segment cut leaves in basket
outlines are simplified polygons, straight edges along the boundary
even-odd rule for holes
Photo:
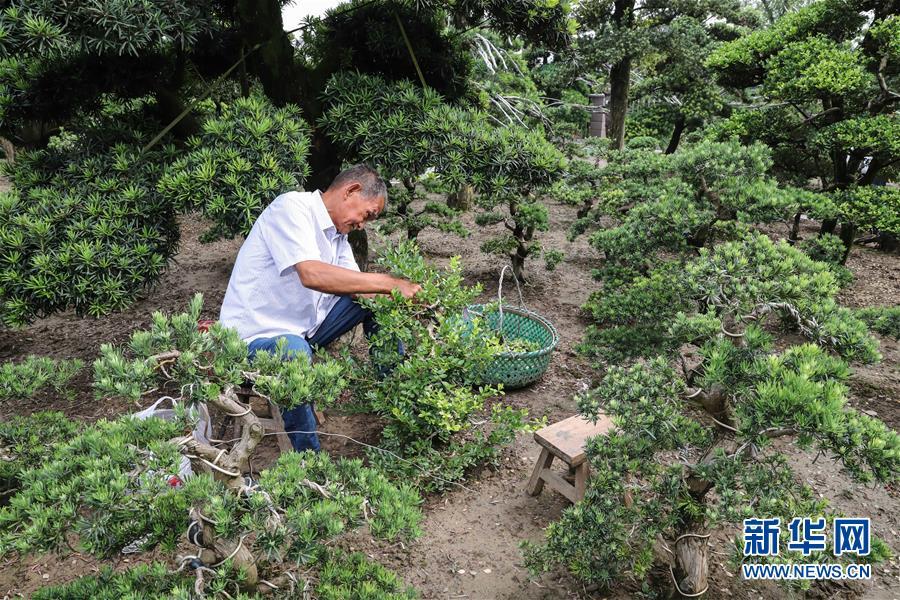
[[[504,336],[500,333],[500,342],[505,352],[509,353],[522,354],[537,351],[541,349],[541,344],[537,341],[524,338]]]

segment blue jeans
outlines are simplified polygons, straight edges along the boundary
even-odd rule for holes
[[[251,361],[258,350],[274,352],[279,339],[285,338],[287,344],[287,349],[291,354],[296,355],[302,352],[312,359],[313,350],[326,346],[361,322],[366,336],[372,335],[378,328],[371,312],[358,304],[350,296],[340,296],[337,302],[313,336],[308,338],[292,334],[287,334],[270,338],[258,338],[248,343],[249,355]],[[320,451],[320,444],[316,430],[315,416],[311,404],[304,404],[294,408],[282,410],[285,429],[289,437],[295,450],[300,451],[307,450]]]

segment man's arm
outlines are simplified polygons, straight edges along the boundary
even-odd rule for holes
[[[364,273],[314,260],[309,260],[296,263],[295,268],[304,287],[325,293],[338,295],[361,294],[389,294],[393,289],[397,289],[407,298],[414,296],[422,287],[407,280],[380,273]]]

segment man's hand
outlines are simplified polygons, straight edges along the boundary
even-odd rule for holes
[[[407,280],[398,278],[397,281],[398,282],[395,288],[399,290],[404,297],[409,299],[415,296],[422,289],[420,285]]]

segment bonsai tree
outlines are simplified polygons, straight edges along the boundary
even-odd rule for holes
[[[587,210],[586,215],[572,227],[573,236],[597,225],[599,221],[611,217],[619,222],[615,227],[600,229],[591,236],[590,243],[606,257],[606,266],[642,272],[659,260],[661,251],[687,257],[695,254],[698,248],[714,246],[717,240],[735,239],[747,231],[750,223],[787,222],[801,204],[811,204],[817,200],[816,195],[798,188],[780,185],[766,173],[771,165],[770,153],[762,143],[744,147],[734,139],[724,142],[701,141],[670,155],[662,155],[646,150],[630,150],[610,155],[610,165],[600,175],[596,206]]]
[[[481,246],[484,252],[509,257],[515,275],[521,282],[526,279],[524,267],[526,258],[542,251],[542,246],[535,238],[536,232],[548,230],[548,210],[540,197],[544,189],[560,177],[567,163],[563,155],[545,139],[539,130],[531,131],[514,125],[483,132],[472,143],[472,153],[483,157],[469,181],[479,194],[476,200],[481,213],[476,216],[476,223],[485,226],[501,224],[507,232],[489,239]],[[554,264],[562,257],[557,253],[551,253],[549,263]]]
[[[462,133],[485,127],[485,116],[449,106],[435,91],[429,88],[419,88],[409,81],[388,82],[378,77],[351,73],[338,73],[331,78],[323,93],[324,114],[318,123],[341,151],[346,162],[363,162],[373,165],[386,180],[397,180],[400,184],[391,188],[388,209],[394,218],[391,226],[405,229],[407,239],[414,240],[425,227],[434,227],[461,235],[467,234],[458,219],[459,212],[440,202],[428,201],[418,185],[420,178],[431,169],[432,184],[451,186],[464,180],[468,163],[478,158],[463,144]]]
[[[605,285],[616,285],[616,295],[599,291],[592,294],[585,308],[591,312],[595,324],[588,328],[582,350],[587,354],[613,362],[629,357],[654,355],[663,346],[673,350],[683,343],[693,341],[689,332],[680,337],[671,334],[669,327],[686,328],[687,333],[698,327],[706,333],[763,322],[777,314],[781,325],[851,360],[870,364],[880,359],[876,341],[870,336],[866,327],[850,310],[839,305],[835,298],[840,288],[839,281],[830,265],[812,259],[786,242],[774,243],[762,234],[753,234],[742,240],[724,243],[711,250],[702,249],[697,258],[682,265],[676,262],[665,264],[633,279],[608,279]],[[681,322],[688,317],[692,325],[688,327]]]
[[[549,526],[545,542],[525,545],[528,564],[536,571],[563,564],[580,579],[607,588],[624,581],[649,587],[652,566],[662,566],[671,575],[671,587],[681,595],[701,595],[709,589],[709,537],[714,529],[749,518],[780,517],[783,549],[787,547],[788,524],[795,516],[821,520],[829,529],[838,516],[814,490],[799,482],[784,456],[772,446],[772,438],[794,436],[802,448],[814,448],[837,459],[856,480],[894,483],[900,473],[900,436],[881,422],[846,406],[848,366],[811,343],[792,347],[781,353],[773,353],[769,336],[751,324],[738,338],[720,332],[704,338],[698,369],[682,380],[662,357],[628,368],[612,367],[599,386],[578,399],[582,414],[595,420],[601,411],[611,416],[617,429],[589,441],[587,453],[593,470],[584,501],[565,511],[561,520]],[[803,557],[797,549],[781,554],[786,562],[827,562],[853,560],[846,553],[837,559],[823,548]],[[718,389],[729,398],[722,411],[698,401],[698,390]],[[874,539],[867,561],[880,561],[890,555],[884,542]],[[731,564],[757,559],[742,556],[740,539],[734,541]]]
[[[202,132],[188,140],[189,153],[170,164],[157,184],[158,191],[183,211],[198,209],[214,222],[212,229],[204,234],[205,240],[247,235],[261,212],[278,194],[301,188],[309,173],[307,157],[310,147],[309,128],[300,116],[298,108],[289,104],[276,109],[263,95],[255,94],[223,106],[220,115],[211,115],[202,123]]]
[[[587,306],[600,326],[591,326],[581,351],[616,362],[639,354],[648,358],[631,366],[611,365],[599,386],[578,397],[579,411],[590,420],[607,413],[617,427],[612,433],[589,440],[587,450],[593,473],[585,497],[548,528],[545,542],[525,545],[528,565],[538,571],[565,564],[582,581],[608,588],[621,582],[651,588],[656,566],[670,573],[672,591],[684,596],[702,596],[709,588],[710,536],[714,529],[750,518],[781,518],[783,547],[787,547],[788,523],[803,516],[830,528],[840,516],[814,490],[798,481],[785,456],[772,445],[773,438],[793,436],[801,449],[814,448],[838,460],[857,481],[891,483],[900,479],[900,436],[880,421],[848,407],[848,360],[863,363],[879,360],[876,342],[856,314],[835,302],[839,284],[832,268],[783,241],[777,244],[758,232],[699,251],[696,259],[664,263],[641,276],[619,279],[617,294],[594,293]],[[831,562],[836,559],[821,547],[808,556],[790,547],[784,562]],[[777,340],[782,351],[776,352],[772,331],[794,331],[811,341],[792,345],[791,338]],[[891,554],[884,542],[875,539],[867,560],[879,562]],[[735,541],[731,564],[758,559],[742,556],[740,539]]]
[[[721,136],[739,135],[743,141],[760,140],[772,147],[779,177],[801,186],[811,179],[820,181],[819,190],[838,195],[847,207],[823,220],[822,233],[834,233],[838,222],[844,223],[840,234],[849,252],[859,226],[878,226],[868,219],[858,220],[855,197],[861,194],[860,203],[867,204],[865,188],[880,178],[892,174],[900,157],[896,104],[899,98],[897,62],[900,56],[896,42],[900,25],[892,2],[849,2],[821,0],[780,17],[771,27],[749,33],[714,50],[706,63],[717,72],[721,83],[742,92],[754,104],[764,104],[761,109],[738,110],[717,129]]]
[[[261,353],[250,365],[246,346],[235,331],[215,324],[206,331],[197,331],[202,299],[197,295],[186,313],[169,317],[156,312],[151,329],[134,333],[126,347],[103,346],[94,367],[97,394],[135,399],[169,396],[175,400],[178,418],[171,422],[127,417],[84,426],[79,434],[62,441],[38,464],[22,464],[17,490],[0,512],[0,555],[55,550],[67,545],[73,533],[81,549],[101,557],[123,549],[174,548],[187,529],[188,541],[197,547],[196,554],[180,561],[179,574],[190,566],[198,595],[236,587],[248,594],[303,589],[305,575],[298,569],[301,564],[324,567],[334,561],[344,564],[323,545],[349,527],[367,523],[373,535],[390,538],[415,535],[419,518],[417,493],[408,485],[396,486],[358,460],[335,460],[313,453],[288,453],[254,479],[245,477],[245,463],[264,434],[256,415],[234,395],[235,386],[248,379],[259,393],[280,406],[334,399],[346,384],[341,362],[322,357],[312,364],[303,357],[283,361],[283,347],[273,354]],[[237,441],[205,440],[193,432],[192,409],[202,402],[241,422],[244,431]],[[320,580],[340,585],[342,576],[326,570]],[[197,475],[185,474],[188,463]],[[18,436],[33,444],[34,437]],[[95,579],[78,585],[94,586]],[[365,576],[366,568],[353,571]]]

